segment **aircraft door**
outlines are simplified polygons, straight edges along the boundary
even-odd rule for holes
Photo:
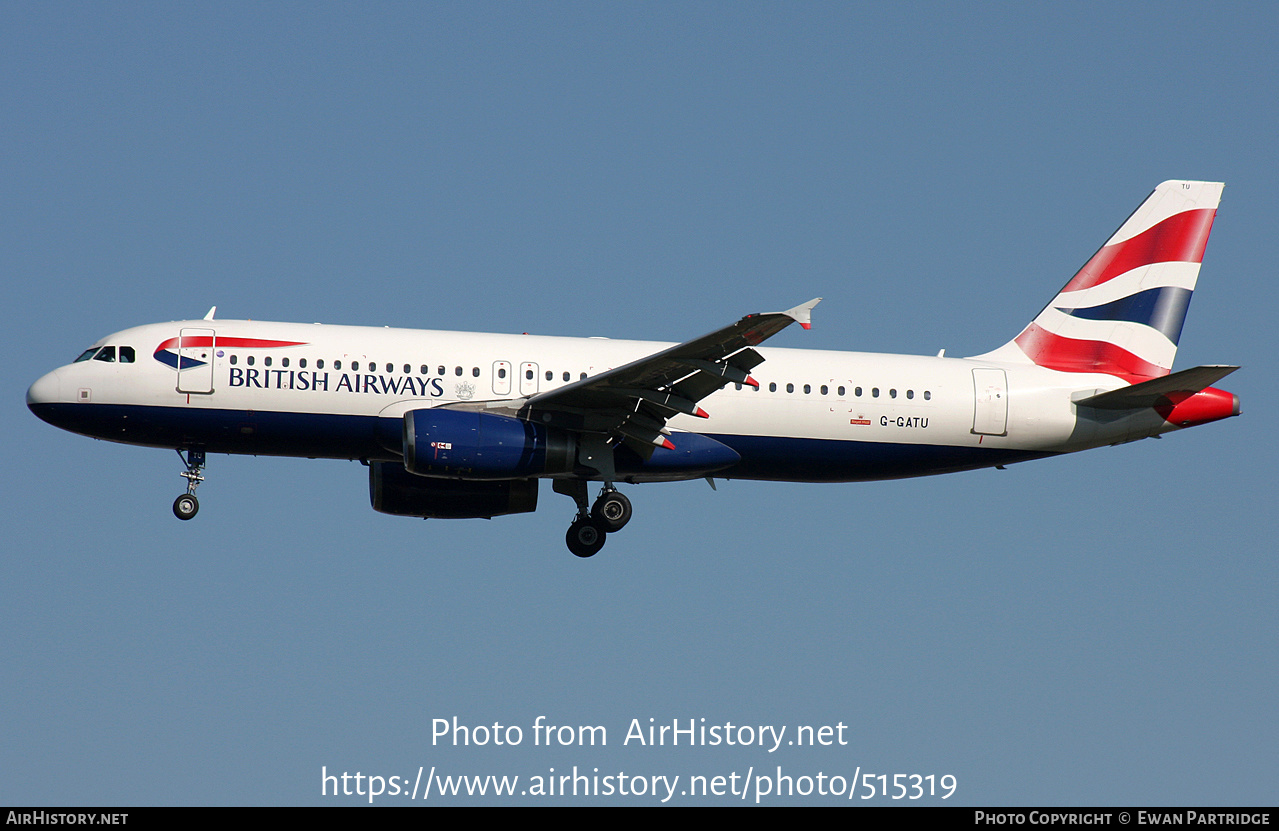
[[[509,395],[512,388],[511,374],[512,368],[510,362],[506,361],[496,361],[493,365],[493,370],[492,381],[494,394],[503,396]]]
[[[539,383],[538,375],[539,369],[537,363],[525,362],[520,365],[520,394],[524,396],[532,395],[538,393]]]
[[[216,338],[215,331],[210,329],[184,328],[180,332],[177,351],[178,355],[177,391],[181,393],[194,394],[213,394],[214,353]]]
[[[975,411],[972,432],[981,435],[1007,435],[1008,395],[1006,373],[1001,369],[982,368],[973,370],[973,376],[975,395]]]

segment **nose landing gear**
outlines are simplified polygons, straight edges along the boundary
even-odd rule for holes
[[[183,456],[183,449],[176,449],[187,469],[179,475],[188,480],[187,492],[177,497],[173,504],[173,513],[178,519],[186,521],[192,519],[197,513],[199,509],[199,504],[195,494],[196,488],[204,479],[201,471],[205,465],[205,452],[201,449],[188,448]]]

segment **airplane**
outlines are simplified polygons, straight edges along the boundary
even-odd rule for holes
[[[632,518],[632,505],[617,484],[718,478],[805,482],[884,480],[993,467],[1146,438],[1240,414],[1239,397],[1211,386],[1239,367],[1215,364],[1172,372],[1173,359],[1224,184],[1167,180],[1156,189],[1018,336],[989,353],[957,358],[757,347],[795,322],[808,330],[818,298],[782,312],[750,315],[704,336],[675,345],[625,340],[436,331],[215,319],[216,306],[202,319],[145,325],[109,335],[30,386],[26,403],[37,417],[58,427],[98,439],[177,450],[188,490],[176,498],[172,511],[182,521],[195,517],[208,452],[357,460],[368,466],[371,507],[383,513],[421,518],[489,518],[535,510],[542,478],[577,505],[565,542],[573,555],[591,557]],[[594,503],[588,499],[589,482],[603,485]]]

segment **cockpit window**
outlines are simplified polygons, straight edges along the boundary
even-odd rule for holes
[[[135,353],[134,348],[126,346],[119,346],[119,361],[122,363],[133,363],[135,359]]]
[[[116,359],[116,351],[114,346],[107,346],[102,348],[94,358],[94,360],[108,362],[114,362]]]
[[[89,361],[98,350],[98,347],[93,347],[82,353],[79,357],[75,359],[74,363]]]

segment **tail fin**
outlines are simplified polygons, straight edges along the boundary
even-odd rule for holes
[[[1134,382],[1166,375],[1171,371],[1181,331],[1224,184],[1208,182],[1166,181],[1159,186],[1026,328],[1015,339],[996,351],[978,357],[994,360],[1034,364],[1059,371],[1107,373]]]

